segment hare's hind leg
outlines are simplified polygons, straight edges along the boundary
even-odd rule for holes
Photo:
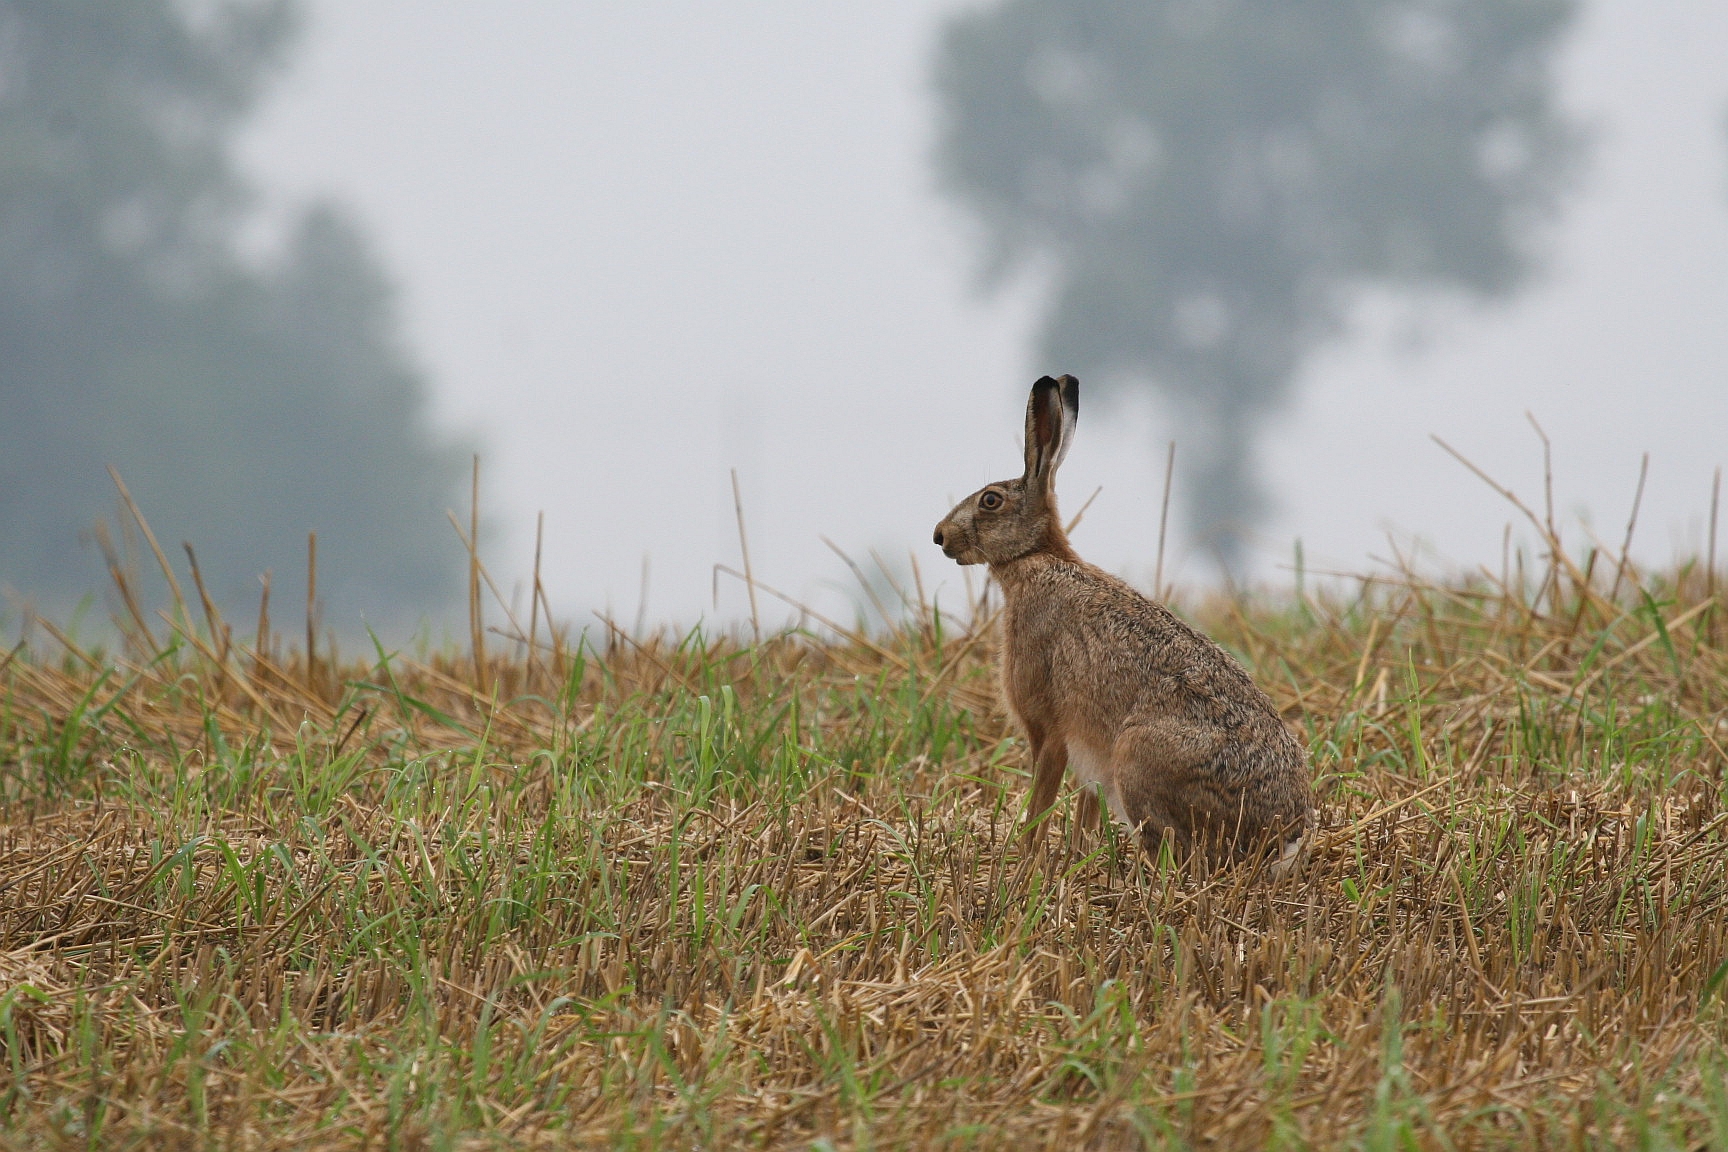
[[[1193,774],[1183,762],[1183,742],[1158,726],[1148,725],[1125,728],[1118,736],[1111,755],[1111,768],[1116,786],[1112,813],[1139,837],[1148,854],[1157,859],[1167,838],[1178,860],[1186,856],[1193,842]]]

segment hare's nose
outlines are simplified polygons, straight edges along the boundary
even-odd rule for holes
[[[936,546],[941,547],[944,545],[944,535],[941,528],[936,528],[933,539]]]

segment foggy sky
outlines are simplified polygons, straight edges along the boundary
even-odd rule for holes
[[[1064,366],[1032,363],[1033,293],[980,301],[964,221],[934,194],[929,60],[946,3],[502,6],[452,0],[319,0],[295,67],[247,139],[244,157],[275,215],[300,196],[331,191],[357,210],[399,285],[408,341],[433,379],[443,420],[480,433],[488,505],[500,524],[489,562],[512,580],[527,572],[536,510],[547,513],[545,576],[555,609],[579,622],[607,604],[627,622],[637,615],[643,556],[652,556],[649,620],[711,617],[710,564],[738,559],[727,467],[740,468],[757,576],[795,594],[826,598],[845,572],[820,535],[854,552],[916,553],[927,580],[957,599],[960,577],[928,541],[954,497],[1018,471],[1018,427],[1027,383]],[[1619,542],[1644,450],[1653,457],[1636,552],[1654,561],[1702,540],[1711,472],[1728,455],[1728,10],[1712,0],[1594,0],[1562,56],[1563,98],[1593,129],[1594,153],[1551,238],[1549,272],[1505,310],[1365,300],[1351,338],[1316,359],[1265,439],[1264,475],[1277,503],[1253,555],[1256,578],[1278,584],[1298,536],[1312,565],[1359,570],[1418,536],[1447,564],[1498,564],[1508,508],[1427,439],[1436,432],[1536,503],[1541,497],[1541,449],[1523,414],[1532,411],[1554,440],[1559,511],[1590,513],[1599,536]],[[1084,556],[1145,583],[1155,554],[1164,422],[1150,405],[1108,416],[1087,405],[1058,488],[1069,511],[1104,486],[1075,541]],[[1170,563],[1179,577],[1206,578],[1208,563],[1177,540]],[[747,610],[737,586],[722,585],[721,617]]]

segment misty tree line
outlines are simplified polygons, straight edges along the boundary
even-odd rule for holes
[[[1052,285],[1038,348],[1048,371],[1071,371],[1111,392],[1156,388],[1175,421],[1191,528],[1229,571],[1242,564],[1244,537],[1266,503],[1253,471],[1255,434],[1284,400],[1303,361],[1338,329],[1355,292],[1370,284],[1504,298],[1530,271],[1532,227],[1552,209],[1575,151],[1576,135],[1556,111],[1550,61],[1578,6],[1571,0],[1007,0],[953,20],[941,43],[937,80],[943,120],[939,160],[945,183],[982,225],[987,281],[1028,265],[1048,269]]]
[[[1556,109],[1551,62],[1578,9],[1575,0],[1004,0],[954,16],[942,32],[936,67],[942,181],[978,220],[989,283],[1030,268],[1050,279],[1040,361],[1117,394],[1156,389],[1176,422],[1191,526],[1230,570],[1265,502],[1252,466],[1256,436],[1314,350],[1337,331],[1355,292],[1368,285],[1503,298],[1529,275],[1534,229],[1552,210],[1577,151],[1575,134]],[[241,250],[250,198],[229,157],[235,134],[287,57],[301,14],[299,0],[121,0],[0,0],[0,587],[47,599],[92,588],[101,569],[89,532],[116,507],[104,465],[119,468],[165,541],[194,540],[219,598],[251,598],[261,569],[302,577],[306,532],[320,533],[321,584],[333,606],[410,616],[435,609],[460,587],[460,556],[442,516],[459,498],[463,453],[429,429],[425,385],[401,344],[385,279],[355,228],[330,204],[305,209],[280,252],[261,262]]]
[[[0,585],[49,609],[101,586],[103,560],[91,537],[98,521],[118,526],[116,493],[105,466],[118,469],[166,549],[182,564],[180,541],[192,541],[212,591],[228,605],[256,601],[264,569],[294,588],[306,579],[307,533],[319,533],[319,585],[332,611],[413,618],[460,589],[461,555],[442,513],[458,501],[465,454],[436,440],[427,426],[425,385],[401,348],[385,280],[355,227],[332,205],[311,205],[295,221],[282,251],[262,263],[244,256],[238,238],[250,203],[230,159],[233,137],[286,56],[301,13],[293,0],[191,6],[170,0],[0,0]]]

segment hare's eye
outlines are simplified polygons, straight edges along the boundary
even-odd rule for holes
[[[981,495],[979,502],[980,508],[987,511],[993,511],[999,509],[1003,503],[1003,496],[997,491],[987,491]]]

